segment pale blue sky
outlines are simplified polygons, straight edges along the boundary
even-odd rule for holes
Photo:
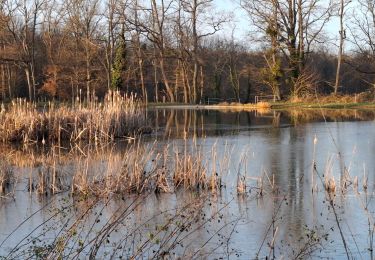
[[[230,37],[232,32],[232,28],[236,27],[235,28],[235,36],[236,40],[243,42],[249,42],[249,36],[251,23],[250,22],[248,15],[238,4],[239,0],[214,0],[214,4],[218,11],[232,13],[235,21],[226,24],[220,34]],[[336,52],[336,47],[335,43],[337,42],[338,34],[338,23],[337,18],[333,18],[325,28],[325,35],[328,39],[327,40],[327,47],[329,51]]]
[[[249,20],[246,13],[239,5],[236,0],[215,0],[215,4],[217,7],[219,11],[228,12],[232,14],[234,19],[234,21],[226,25],[225,26],[223,33],[229,36],[230,36],[233,28],[235,27],[235,37],[239,40],[240,40],[246,37],[249,31],[249,24],[250,26]]]

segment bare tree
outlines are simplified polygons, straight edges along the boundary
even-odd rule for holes
[[[199,95],[198,87],[199,81],[199,71],[201,71],[203,66],[200,61],[199,54],[199,50],[202,39],[208,36],[214,35],[218,31],[219,31],[223,23],[227,22],[228,18],[224,16],[222,16],[219,18],[214,15],[212,11],[212,4],[213,0],[196,0],[188,1],[182,0],[182,5],[183,9],[188,15],[188,19],[190,24],[191,50],[191,54],[193,66],[192,87],[192,103],[198,103],[201,98]],[[200,80],[201,84],[200,85],[201,93],[204,83],[202,77]],[[204,28],[205,27],[209,29],[199,31],[200,27]],[[206,21],[206,25],[201,23],[202,20]],[[208,14],[208,9],[210,11]]]
[[[165,62],[166,62],[167,53],[166,38],[165,31],[167,15],[173,3],[173,0],[168,2],[161,0],[159,6],[155,0],[151,0],[152,9],[151,7],[152,14],[151,12],[152,18],[152,27],[148,28],[144,27],[148,33],[148,37],[154,44],[154,46],[157,50],[157,58],[161,74],[168,96],[170,102],[175,102],[175,99],[171,84],[169,79],[168,79]]]
[[[333,8],[333,2],[322,3],[318,0],[240,0],[240,4],[247,12],[252,20],[252,24],[256,27],[256,32],[261,34],[270,44],[272,56],[271,61],[276,60],[273,63],[267,62],[271,68],[278,63],[276,57],[281,52],[288,62],[288,67],[286,71],[288,74],[288,83],[291,96],[298,95],[298,88],[294,87],[299,76],[304,70],[308,56],[311,51],[312,44],[318,42],[320,34],[330,18]],[[267,61],[271,59],[266,57]]]
[[[351,25],[350,30],[352,37],[352,42],[356,47],[358,52],[363,53],[367,53],[371,55],[375,56],[375,43],[374,39],[375,33],[375,2],[368,0],[360,0],[353,14],[352,23],[352,27]]]
[[[30,100],[34,100],[36,88],[36,64],[35,60],[36,48],[36,39],[37,27],[40,22],[39,15],[42,9],[45,0],[21,1],[15,0],[4,1],[3,10],[10,19],[7,20],[7,28],[11,34],[15,44],[19,46],[21,51],[17,60],[17,64],[21,66],[24,70],[26,77],[28,88],[28,96]]]
[[[375,43],[374,39],[375,35],[375,2],[370,0],[359,0],[353,13],[352,18],[352,24],[349,28],[351,36],[351,43],[356,47],[355,51],[357,55],[361,58],[359,63],[358,58],[353,61],[345,61],[349,64],[358,72],[362,74],[362,76],[370,76],[372,79],[361,79],[364,81],[375,89],[374,74],[375,76],[375,67],[373,66],[375,59]]]
[[[135,30],[134,40],[136,56],[138,65],[138,72],[140,79],[142,94],[143,99],[146,104],[148,100],[148,96],[145,85],[144,72],[144,56],[141,45],[142,45],[141,40],[141,31],[139,17],[139,7],[138,0],[134,0],[133,6]]]
[[[11,17],[5,14],[4,7],[5,6],[1,5],[0,12],[0,59],[1,81],[1,93],[3,98],[7,96],[12,98],[13,93],[15,85],[15,80],[17,72],[18,59],[17,48],[11,33],[8,29],[8,24]]]
[[[107,87],[109,90],[112,86],[112,67],[114,62],[115,56],[116,44],[117,40],[118,28],[120,24],[120,14],[118,14],[118,9],[120,4],[118,0],[106,0],[106,8],[107,12],[105,16],[107,25],[106,40],[106,61],[107,81]]]
[[[347,6],[351,1],[340,0],[339,19],[340,26],[339,35],[339,47],[337,65],[337,66],[334,89],[334,93],[336,96],[340,83],[340,74],[342,61],[343,53],[344,41],[346,38],[346,31],[344,27],[344,21],[345,9]]]
[[[80,48],[83,48],[84,57],[86,92],[87,90],[87,99],[90,99],[90,92],[94,89],[91,89],[92,77],[92,63],[94,55],[98,48],[96,40],[96,35],[100,20],[102,18],[100,13],[99,6],[100,5],[99,0],[70,0],[65,2],[67,14],[67,25],[74,36],[76,41],[76,53],[80,52]]]

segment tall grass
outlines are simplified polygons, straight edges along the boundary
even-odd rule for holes
[[[228,235],[228,242],[232,233],[228,226],[237,223],[238,217],[224,222],[218,214],[223,208],[210,214],[203,208],[226,186],[221,183],[232,162],[230,155],[233,151],[218,154],[219,149],[215,143],[212,147],[205,147],[194,144],[156,143],[147,144],[137,141],[128,146],[122,153],[112,152],[110,147],[104,155],[102,150],[98,155],[92,150],[82,148],[81,156],[67,154],[76,160],[69,174],[65,174],[59,162],[64,161],[57,152],[52,151],[43,158],[34,157],[38,163],[29,163],[38,169],[34,171],[33,192],[40,194],[59,193],[64,190],[70,191],[67,201],[72,200],[76,204],[63,207],[46,221],[51,221],[50,230],[56,230],[57,235],[52,236],[45,230],[34,230],[10,250],[6,258],[23,258],[40,256],[44,258],[80,258],[84,255],[94,258],[107,256],[107,252],[114,257],[121,256],[129,259],[148,258],[167,258],[174,253],[178,256],[189,258],[204,257],[206,252],[202,248],[209,244],[211,237],[199,244],[189,244],[202,229],[212,230],[210,226],[213,221],[221,223],[217,233]],[[257,255],[261,256],[269,248],[268,257],[273,258],[278,254],[278,247],[282,247],[279,228],[282,223],[282,206],[289,202],[278,188],[273,175],[264,170],[260,178],[250,178],[255,173],[247,171],[248,158],[245,152],[239,159],[238,167],[233,177],[238,179],[236,187],[238,198],[267,198],[267,193],[276,203]],[[141,210],[146,198],[150,196],[161,197],[160,193],[173,193],[181,195],[178,191],[194,191],[185,193],[194,196],[194,200],[185,201],[172,212],[154,216],[149,220],[143,218],[146,211]],[[325,234],[321,235],[315,226],[311,229],[306,227],[307,236],[301,240],[299,244],[293,245],[293,255],[298,259],[308,255],[322,246],[325,240]],[[326,189],[330,195],[329,200],[331,208],[335,207],[334,195],[344,184],[332,189],[325,185],[331,180],[333,159],[327,161],[323,178],[313,166],[316,178],[321,179],[321,190]],[[122,204],[108,215],[105,214],[106,209],[118,199]],[[60,217],[63,221],[57,229],[55,224]],[[141,221],[134,221],[134,214],[139,214]],[[256,187],[251,185],[250,180],[257,181]],[[74,214],[75,218],[69,219],[70,214]],[[216,236],[215,232],[209,235]]]
[[[22,99],[13,100],[7,109],[2,108],[0,115],[0,141],[5,142],[21,142],[25,143],[36,142],[46,143],[47,142],[57,142],[59,143],[63,141],[76,142],[83,140],[92,140],[96,142],[107,142],[117,138],[123,138],[132,135],[148,131],[147,123],[140,103],[134,95],[122,95],[116,91],[110,91],[102,102],[98,102],[94,97],[88,102],[82,102],[79,98],[71,105],[66,105],[58,106],[51,102],[43,109],[38,109],[36,104],[28,102]]]
[[[5,164],[4,162],[0,161],[0,197],[6,197],[12,194],[12,193],[11,189],[15,181],[13,171],[10,166]]]
[[[210,169],[214,169],[218,162],[214,160],[207,160],[200,148],[193,146],[190,152],[186,154],[180,153],[178,147],[173,144],[166,144],[161,147],[157,147],[155,143],[151,145],[145,145],[138,142],[131,146],[122,154],[110,154],[106,161],[105,171],[97,174],[90,174],[88,166],[92,164],[90,157],[86,157],[83,161],[80,162],[76,172],[73,177],[71,189],[73,194],[90,194],[100,196],[107,196],[111,194],[139,194],[151,192],[160,193],[169,193],[174,192],[179,189],[198,191],[211,191],[215,193],[221,189],[221,175],[225,174],[225,170],[221,171],[209,172]]]

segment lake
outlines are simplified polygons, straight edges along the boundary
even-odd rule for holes
[[[154,132],[135,140],[131,138],[106,145],[86,144],[65,145],[61,147],[36,145],[3,145],[1,155],[3,180],[0,204],[0,258],[54,258],[58,256],[65,258],[132,258],[139,259],[160,258],[249,259],[260,258],[285,259],[318,258],[338,259],[353,258],[366,259],[373,258],[375,159],[375,110],[304,110],[270,111],[203,110],[202,109],[172,108],[151,108],[144,112]],[[136,186],[132,192],[126,192],[119,180],[135,183],[129,172],[125,179],[121,174],[130,168],[134,171],[139,168],[146,174],[158,172],[158,179],[151,184]],[[205,172],[205,180],[192,185],[193,178],[185,181],[181,176],[168,176],[175,169],[196,174],[196,168]]]

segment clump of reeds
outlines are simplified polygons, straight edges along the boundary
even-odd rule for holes
[[[246,194],[247,190],[247,188],[246,179],[244,175],[238,175],[237,178],[237,194],[240,195]]]
[[[336,190],[336,183],[334,178],[333,176],[331,177],[326,177],[324,180],[324,187],[326,191],[330,193],[334,193]]]
[[[363,184],[363,189],[366,191],[368,187],[368,176],[367,176],[365,167],[364,165],[363,177],[362,186]]]
[[[324,179],[322,180],[324,188],[328,193],[334,193],[336,190],[336,182],[334,177],[332,173],[333,165],[333,157],[329,157],[327,161],[327,162],[324,173]]]
[[[14,182],[14,177],[12,169],[7,165],[1,162],[0,163],[0,197],[7,196],[9,193],[9,191]]]
[[[261,101],[256,103],[256,108],[259,109],[269,109],[271,108],[271,104],[269,102]]]
[[[217,159],[217,149],[216,144],[211,147],[211,155],[209,155],[209,159],[203,155],[203,151],[194,145],[189,153],[186,152],[186,146],[184,153],[180,153],[176,148],[174,152],[174,158],[175,166],[173,170],[173,181],[176,188],[181,188],[192,190],[209,190],[215,193],[220,191],[222,187],[222,180],[221,178],[223,173],[227,172],[226,166],[228,165],[228,160],[226,152],[220,163]]]
[[[105,172],[92,175],[88,169],[91,164],[89,157],[85,158],[84,162],[80,162],[77,171],[74,175],[71,189],[74,194],[92,194],[100,196],[107,196],[111,194],[141,194],[146,192],[165,193],[169,193],[181,189],[195,191],[209,191],[213,193],[220,192],[223,185],[221,183],[221,177],[226,168],[224,167],[216,168],[216,160],[208,160],[202,155],[202,151],[196,147],[188,153],[180,153],[176,147],[172,147],[168,144],[162,147],[156,147],[156,145],[143,145],[136,143],[131,146],[123,155],[110,155],[107,162]]]
[[[140,101],[133,95],[122,95],[116,91],[109,91],[102,103],[98,102],[94,97],[91,101],[84,103],[79,100],[71,106],[64,105],[57,107],[52,103],[42,110],[38,109],[35,104],[22,99],[13,100],[8,109],[0,114],[0,140],[3,142],[21,142],[25,143],[34,142],[40,142],[44,143],[48,141],[58,142],[65,141],[76,142],[82,140],[93,140],[97,142],[109,141],[115,138],[121,138],[144,132],[149,131],[145,117],[142,110]]]
[[[245,155],[241,158],[237,172],[237,194],[239,195],[243,195],[247,193],[247,184],[246,180],[247,170],[247,166],[246,161],[247,157]],[[241,171],[243,165],[244,167],[244,171],[242,174]]]
[[[203,164],[203,157],[200,151],[196,152],[198,153],[192,154],[180,153],[178,150],[174,151],[175,166],[175,170],[173,176],[173,183],[176,188],[180,188],[181,187],[187,189],[203,189],[207,188],[208,184],[209,184],[207,176],[207,170]]]
[[[32,189],[36,191],[39,194],[44,195],[55,194],[60,192],[66,189],[66,185],[64,183],[64,179],[54,166],[43,166],[38,170],[36,183],[32,183]]]

